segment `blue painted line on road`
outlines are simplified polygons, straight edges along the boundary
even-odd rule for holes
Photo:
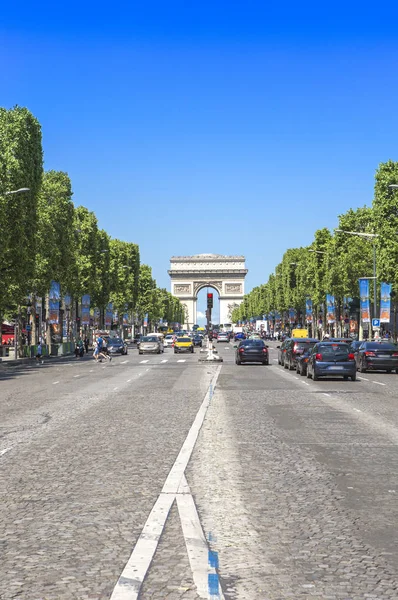
[[[208,554],[208,558],[209,566],[213,568],[218,569],[219,564],[218,557],[218,553],[214,551],[210,550],[209,550]]]
[[[210,573],[208,575],[208,591],[210,596],[214,596],[219,597],[219,583],[218,574]]]

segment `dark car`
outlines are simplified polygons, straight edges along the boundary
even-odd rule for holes
[[[202,336],[198,335],[194,335],[192,339],[194,346],[198,346],[202,347],[203,343],[203,339]]]
[[[351,345],[353,341],[352,338],[338,337],[336,338],[330,338],[326,341],[330,342],[339,343],[339,342],[344,343]]]
[[[236,364],[240,365],[245,362],[259,362],[265,365],[269,365],[269,360],[268,347],[263,340],[259,339],[253,339],[249,340],[244,340],[237,346],[235,360]]]
[[[398,346],[394,343],[380,341],[382,342],[363,342],[359,348],[357,353],[356,362],[359,371],[363,373],[369,370],[384,370],[389,374],[393,369],[398,374]]]
[[[345,343],[323,342],[316,343],[312,350],[307,365],[307,378],[312,378],[316,380],[322,377],[341,376],[345,379],[351,378],[354,382],[356,378],[356,364],[354,354],[350,352],[349,345]]]
[[[309,338],[292,338],[287,341],[285,345],[284,360],[284,368],[291,370],[297,369],[297,358],[301,355],[307,350],[311,349],[318,341],[317,339]]]
[[[133,343],[139,344],[140,341],[142,337],[142,334],[135,334],[133,339]]]
[[[123,355],[127,355],[128,351],[127,343],[123,340],[119,338],[114,337],[109,339],[107,343],[107,350],[109,354],[116,354],[118,353]]]
[[[242,332],[236,332],[234,336],[234,341],[245,340],[246,338],[245,334]]]
[[[306,349],[303,353],[297,356],[296,363],[296,371],[298,375],[305,376],[307,373],[307,367],[309,358],[311,354],[312,348],[313,347]]]
[[[286,346],[287,344],[290,340],[290,338],[285,338],[285,339],[280,346],[277,346],[278,352],[278,364],[284,366],[284,359],[286,352]]]
[[[355,359],[357,362],[357,355],[360,347],[364,342],[364,340],[354,340],[353,342],[352,340],[349,346],[350,352],[354,354]]]

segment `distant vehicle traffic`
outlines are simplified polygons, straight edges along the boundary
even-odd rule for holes
[[[194,351],[194,345],[192,339],[189,337],[185,336],[183,337],[179,337],[175,340],[174,347],[174,353],[186,352],[190,352],[193,353]]]
[[[229,333],[220,331],[217,336],[217,343],[223,342],[227,342],[228,343],[230,339]]]
[[[127,344],[125,341],[118,337],[113,337],[108,339],[107,346],[107,350],[109,354],[115,354],[119,353],[123,355],[127,355],[128,353],[128,349]]]
[[[159,354],[164,351],[163,344],[159,337],[149,335],[141,337],[140,343],[138,349],[140,355],[146,352],[151,353],[155,353]]]

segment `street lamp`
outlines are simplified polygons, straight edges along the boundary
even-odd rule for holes
[[[30,188],[28,188],[24,187],[17,190],[9,191],[4,193],[4,195],[8,196],[9,195],[13,195],[25,192],[29,192],[30,190]]]
[[[320,251],[312,249],[308,249],[309,252],[321,254],[326,254],[328,253],[324,251]]]
[[[335,229],[335,231],[352,235],[366,238],[372,240],[373,254],[373,277],[369,277],[365,279],[374,279],[374,318],[377,318],[377,285],[376,279],[377,281],[376,270],[376,248],[375,239],[380,235],[371,233],[357,232],[348,231],[340,229]]]

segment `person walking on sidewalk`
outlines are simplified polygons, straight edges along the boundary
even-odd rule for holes
[[[43,364],[42,355],[42,347],[41,342],[39,342],[36,353],[36,363],[39,364]]]
[[[84,339],[84,343],[85,353],[88,354],[89,346],[89,340],[87,336],[87,334]]]

